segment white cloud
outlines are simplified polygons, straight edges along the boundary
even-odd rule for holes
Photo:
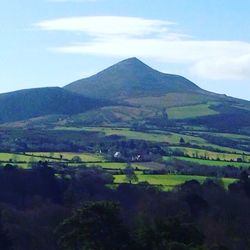
[[[43,21],[36,25],[45,30],[49,30],[79,32],[83,32],[91,36],[95,37],[99,37],[108,36],[111,38],[114,36],[142,36],[156,34],[162,35],[163,34],[168,34],[169,31],[168,26],[173,23],[159,20],[152,20],[134,17],[103,16],[92,16],[88,17],[73,17],[57,19],[53,20]]]
[[[89,42],[71,44],[62,47],[54,48],[55,51],[66,53],[89,54],[93,55],[127,57],[133,56],[153,58],[170,63],[174,63],[185,64],[193,75],[209,79],[224,79],[235,80],[250,79],[250,43],[241,41],[208,41],[196,40],[183,34],[173,31],[174,24],[167,21],[147,19],[134,17],[102,16],[93,16],[91,17],[74,17],[43,21],[36,25],[42,29],[47,30],[74,32],[81,32],[90,38]]]
[[[191,67],[191,72],[195,72],[193,73],[196,74],[205,78],[216,80],[245,80],[250,79],[250,52],[248,55],[240,57],[240,56],[234,58],[230,57],[224,58],[219,58],[216,60],[202,60],[193,65],[192,69]]]

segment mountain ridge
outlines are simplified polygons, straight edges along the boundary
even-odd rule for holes
[[[90,109],[99,107],[103,105],[107,105],[107,102],[86,97],[66,90],[59,87],[46,87],[42,88],[38,88],[19,90],[17,91],[0,94],[0,122],[9,122],[33,118],[46,115],[57,114],[65,114],[69,115],[77,113],[83,112]]]

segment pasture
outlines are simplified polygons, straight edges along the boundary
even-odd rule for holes
[[[196,105],[192,105],[180,107],[174,107],[167,109],[168,118],[171,119],[184,119],[193,118],[201,116],[214,115],[219,113],[211,109],[209,104],[198,104]]]
[[[192,148],[188,147],[170,147],[168,148],[174,152],[181,152],[185,154],[187,156],[194,158],[207,158],[210,160],[217,160],[219,159],[225,161],[237,161],[238,157],[239,158],[243,160],[241,161],[248,162],[250,161],[250,155],[241,154],[231,153],[223,153],[217,152],[201,149]]]
[[[97,132],[102,133],[106,136],[116,135],[119,136],[125,137],[126,139],[141,140],[149,141],[154,142],[160,143],[179,144],[181,138],[183,138],[187,143],[198,144],[205,143],[207,142],[203,139],[195,136],[192,136],[170,132],[163,131],[151,132],[142,132],[130,130],[129,128],[121,128],[99,127],[84,127],[80,128],[70,127],[58,127],[55,129],[60,130],[65,130],[84,131]]]
[[[196,180],[202,183],[203,182],[207,179],[208,179],[208,177],[202,176],[179,175],[137,175],[138,179],[138,183],[143,182],[147,182],[152,185],[157,186],[162,186],[164,190],[173,189],[173,188],[186,182],[192,180]],[[115,184],[127,183],[126,176],[124,175],[114,175],[115,181],[114,179]],[[236,180],[232,178],[225,178],[221,179],[223,184],[227,187],[227,186],[232,183]]]
[[[250,167],[250,163],[238,162],[224,161],[212,160],[196,159],[198,158],[182,157],[176,156],[172,157],[166,156],[167,157],[163,157],[163,161],[169,162],[171,165],[171,162],[176,160],[189,162],[195,164],[201,165],[210,166],[224,167],[231,166],[239,168],[248,168]]]

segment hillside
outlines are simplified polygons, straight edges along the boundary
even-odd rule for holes
[[[151,68],[136,58],[130,58],[120,62],[106,69],[95,75],[85,79],[82,79],[65,86],[66,89],[76,93],[82,94],[86,96],[100,98],[123,100],[129,98],[135,97],[158,96],[164,93],[182,92],[183,93],[206,93],[192,82],[181,76],[161,73]]]
[[[57,87],[50,88],[42,88],[22,90],[3,94],[0,95],[0,122],[9,122],[21,120],[42,116],[53,114],[65,114],[70,115],[86,111],[95,108],[99,107],[107,103],[102,101],[97,100],[82,96]]]
[[[148,66],[136,58],[130,58],[114,65],[89,78],[82,79],[65,86],[67,90],[90,97],[101,98],[108,100],[115,100],[121,106],[115,106],[91,111],[74,118],[78,124],[89,125],[97,125],[128,126],[145,123],[157,126],[167,125],[167,120],[179,121],[188,125],[205,126],[211,128],[227,130],[228,125],[231,124],[232,129],[237,129],[248,126],[250,119],[250,104],[246,101],[203,90],[187,79],[181,76],[162,73]]]
[[[0,123],[24,120],[39,117],[43,117],[42,122],[49,125],[56,120],[52,117],[47,118],[48,115],[66,115],[62,123],[69,126],[99,126],[126,127],[167,128],[174,127],[181,130],[186,126],[197,129],[204,128],[210,130],[233,132],[244,132],[248,131],[250,120],[250,102],[220,94],[216,94],[202,89],[192,82],[181,76],[162,73],[148,66],[136,58],[130,58],[114,65],[89,78],[79,80],[68,85],[63,88],[46,88],[23,90],[0,95]],[[32,120],[31,123],[37,124],[37,120]]]

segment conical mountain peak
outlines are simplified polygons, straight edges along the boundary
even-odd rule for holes
[[[104,71],[104,72],[108,70],[123,70],[128,72],[129,71],[133,71],[135,74],[137,70],[138,71],[144,70],[142,71],[150,70],[154,70],[147,65],[137,58],[136,57],[132,57],[127,59],[126,59],[115,64],[105,70]],[[102,73],[101,71],[100,73]]]
[[[128,64],[137,65],[143,65],[148,66],[141,61],[141,60],[136,57],[133,57],[126,59],[116,64],[125,64],[130,65]]]
[[[109,100],[118,99],[120,100],[130,98],[137,97],[156,96],[163,95],[170,92],[201,92],[202,90],[196,85],[187,79],[177,75],[165,74],[155,70],[145,64],[136,57],[132,57],[122,61],[106,69],[91,77],[74,82],[66,86],[65,89],[91,97],[109,99]]]

